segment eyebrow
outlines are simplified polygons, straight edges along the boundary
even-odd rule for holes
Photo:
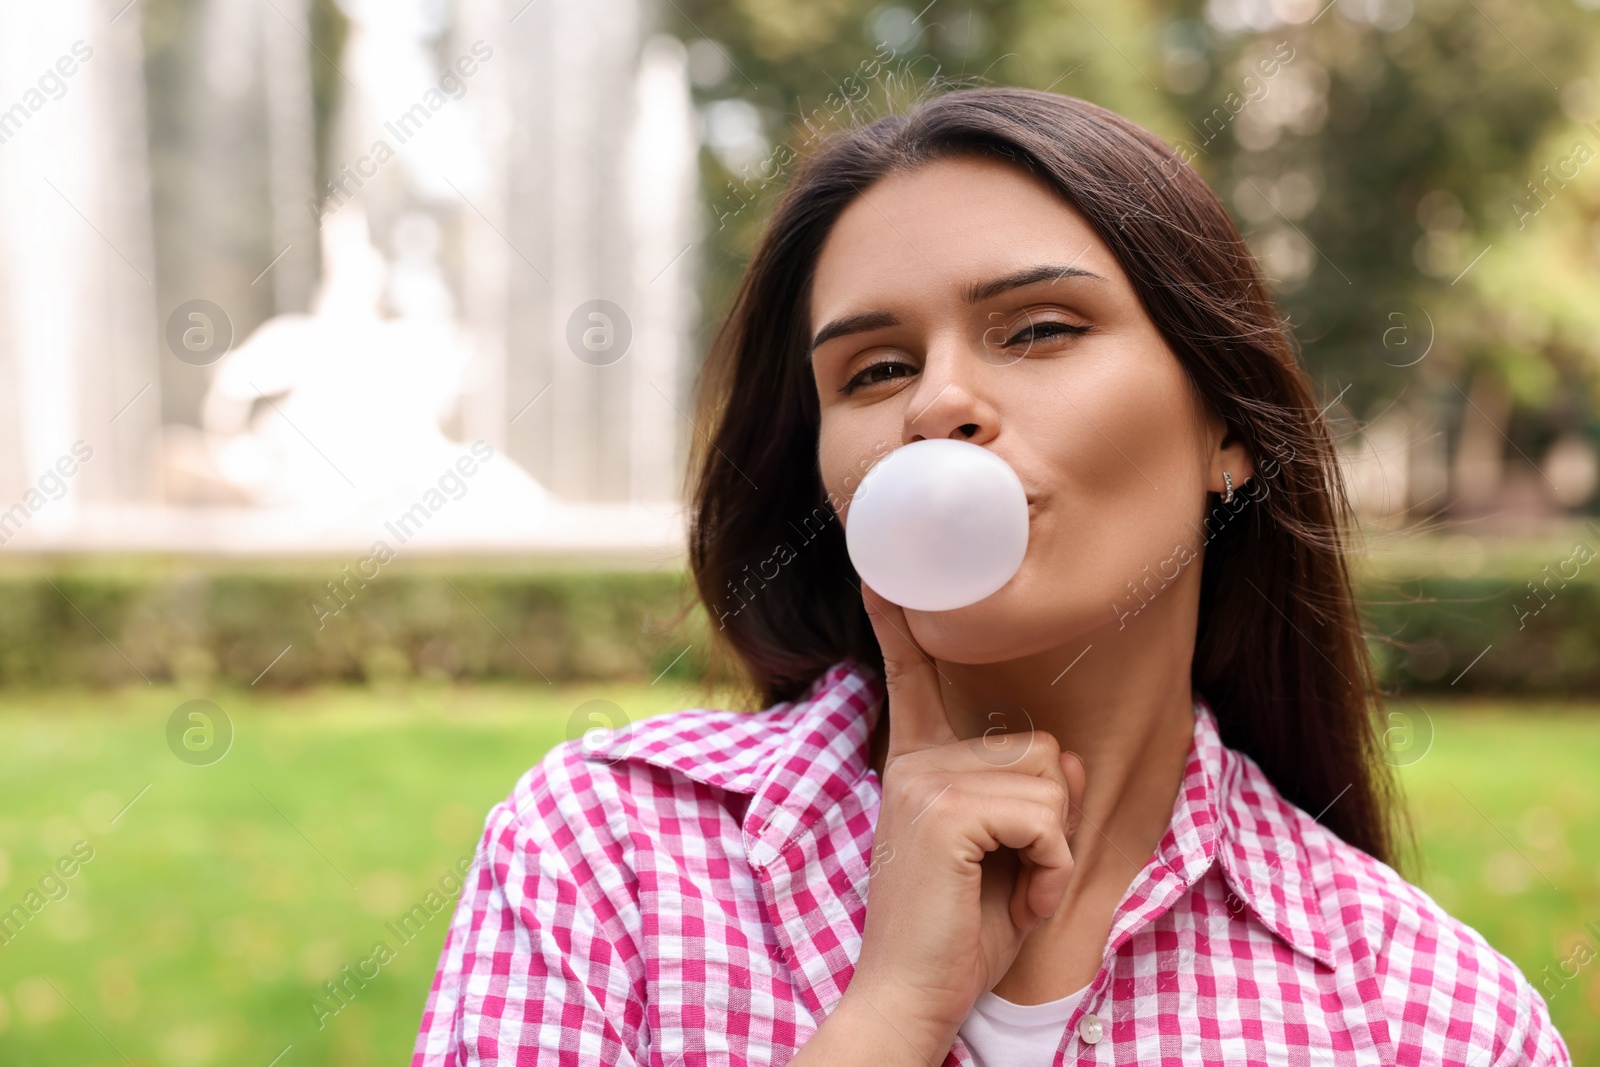
[[[1106,280],[1103,276],[1082,268],[1042,264],[1025,268],[983,283],[968,284],[962,287],[962,295],[966,302],[974,304],[990,299],[1010,290],[1044,282],[1058,281],[1067,278],[1087,278],[1102,281]],[[823,344],[839,337],[897,325],[901,322],[892,312],[874,311],[833,320],[819,330],[811,342],[807,355]]]

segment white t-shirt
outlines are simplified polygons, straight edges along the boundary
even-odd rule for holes
[[[1063,998],[1035,1005],[1019,1005],[987,991],[980,995],[958,1033],[973,1054],[978,1067],[1049,1067],[1063,1035],[1068,1020],[1090,987],[1086,987]]]

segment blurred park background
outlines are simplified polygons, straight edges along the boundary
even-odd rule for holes
[[[769,207],[802,156],[831,130],[954,86],[1006,83],[1081,95],[1136,119],[1180,149],[1220,193],[1263,262],[1329,408],[1363,528],[1356,573],[1389,704],[1385,743],[1406,787],[1420,844],[1407,874],[1514,960],[1547,999],[1577,1063],[1600,1063],[1600,396],[1600,0],[932,0],[592,0],[0,0],[0,920],[0,1029],[0,1064],[356,1065],[406,1061],[448,918],[455,865],[473,849],[487,811],[548,748],[592,729],[691,705],[742,699],[709,658],[708,627],[684,585],[681,488],[695,370]],[[371,964],[380,940],[393,956],[342,999],[328,985]]]

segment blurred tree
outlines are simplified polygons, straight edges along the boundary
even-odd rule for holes
[[[1331,4],[1212,2],[1205,7],[1216,53],[1234,67],[1267,40],[1287,39],[1297,54],[1260,102],[1239,116],[1232,159],[1203,159],[1197,164],[1230,203],[1273,277],[1302,339],[1309,363],[1351,411],[1370,419],[1399,401],[1412,419],[1414,439],[1439,429],[1451,433],[1459,457],[1463,435],[1481,434],[1497,473],[1501,456],[1563,495],[1544,473],[1532,470],[1561,428],[1593,427],[1599,350],[1593,333],[1576,345],[1576,330],[1559,339],[1549,325],[1593,314],[1595,213],[1568,231],[1565,253],[1545,255],[1518,228],[1510,197],[1571,151],[1571,135],[1555,136],[1590,92],[1580,74],[1597,54],[1596,15],[1564,1],[1522,6],[1483,0],[1348,0]],[[1493,508],[1501,479],[1492,472],[1477,487],[1456,483],[1454,496]],[[1562,210],[1582,214],[1582,197],[1563,194]]]
[[[772,0],[671,0],[669,27],[689,41],[691,68],[703,123],[703,180],[712,244],[707,260],[707,329],[714,329],[778,191],[792,174],[797,161],[832,130],[900,110],[918,98],[952,87],[1000,84],[1031,86],[1081,95],[1172,134],[1181,127],[1180,113],[1145,68],[1155,69],[1143,28],[1161,21],[1152,2],[1063,4],[1055,0],[940,2],[923,6],[841,0],[795,5]]]

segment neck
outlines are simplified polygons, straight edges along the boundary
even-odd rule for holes
[[[1129,879],[1150,855],[1167,829],[1192,742],[1194,722],[1190,671],[1196,631],[1198,590],[1179,586],[1155,601],[1122,629],[1115,623],[1046,651],[1003,662],[969,664],[937,659],[947,717],[961,738],[980,738],[987,732],[1045,731],[1053,735],[1062,750],[1076,752],[1084,762],[1086,783],[1077,830],[1070,841],[1078,870],[1121,870]],[[882,752],[875,752],[874,765],[882,775]]]

